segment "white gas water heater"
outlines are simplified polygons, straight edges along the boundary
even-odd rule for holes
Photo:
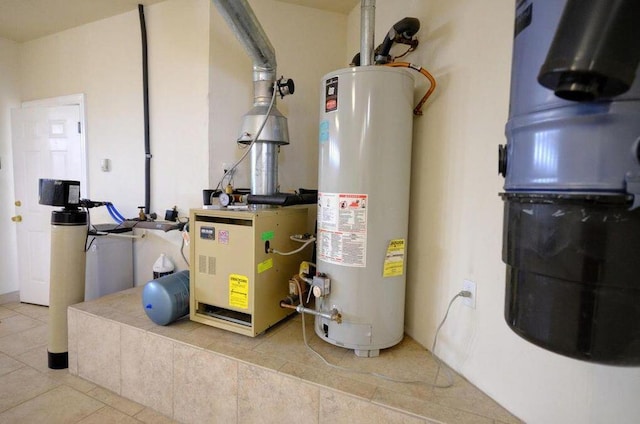
[[[399,343],[403,337],[410,174],[413,116],[414,79],[408,70],[372,64],[372,38],[366,35],[372,31],[373,4],[362,1],[362,52],[371,52],[362,55],[360,65],[329,73],[322,78],[319,132],[319,187],[317,225],[317,273],[313,286],[318,311],[338,310],[342,317],[341,322],[322,316],[315,317],[315,333],[327,342],[354,350],[357,356],[368,357],[378,356],[379,350]]]

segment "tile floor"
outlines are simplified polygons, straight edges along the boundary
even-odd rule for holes
[[[455,375],[453,388],[435,389],[424,384],[409,384],[390,381],[371,375],[334,369],[327,366],[303,345],[300,315],[295,314],[261,335],[251,338],[191,321],[187,317],[167,326],[158,326],[149,320],[141,307],[142,287],[138,287],[72,306],[69,311],[70,357],[71,372],[183,422],[216,422],[224,414],[226,423],[282,422],[353,423],[446,423],[517,424],[519,420],[462,377]],[[358,358],[349,350],[328,344],[314,334],[312,319],[306,319],[307,334],[310,344],[331,362],[351,370],[370,371],[406,379],[433,380],[437,366],[429,352],[407,335],[399,345],[383,350],[377,358]],[[307,411],[300,416],[298,408]]]
[[[368,375],[349,373],[327,368],[302,345],[300,317],[296,315],[257,338],[245,337],[184,319],[165,327],[156,326],[140,311],[140,287],[74,306],[77,329],[90,325],[90,320],[103,320],[106,325],[117,325],[125,343],[134,345],[146,337],[155,340],[157,335],[172,345],[174,363],[191,363],[196,359],[211,363],[211,353],[219,359],[237,361],[237,385],[232,397],[239,403],[228,411],[234,415],[224,422],[266,422],[260,407],[274,393],[256,393],[242,385],[243,381],[259,379],[279,382],[270,389],[277,392],[284,386],[303,382],[315,395],[313,408],[319,411],[319,422],[372,422],[371,409],[382,410],[373,422],[481,423],[496,424],[521,422],[460,376],[454,376],[455,385],[448,389],[433,389],[423,385],[394,383]],[[109,384],[98,385],[63,370],[48,370],[46,353],[48,308],[20,303],[16,294],[0,295],[0,423],[170,423],[171,410],[160,413],[163,404],[153,409],[125,398],[106,388]],[[379,358],[356,358],[351,351],[327,344],[316,337],[308,320],[308,336],[311,344],[333,363],[354,369],[427,379],[434,375],[435,365],[429,352],[407,336],[398,346],[385,350]],[[174,397],[172,409],[175,417],[179,416],[180,399]],[[134,367],[126,373],[135,374],[135,361],[122,361],[123,366]],[[243,402],[254,407],[241,413],[233,408],[241,408]],[[116,385],[126,381],[120,375]],[[105,337],[90,330],[92,336]],[[178,384],[180,377],[176,376],[173,385]],[[128,333],[131,340],[125,340]]]
[[[30,423],[65,424],[80,423],[84,424],[99,423],[149,423],[158,424],[175,422],[151,409],[117,395],[84,379],[72,375],[66,370],[50,370],[47,365],[47,332],[48,308],[34,305],[20,303],[16,293],[0,296],[0,423]]]

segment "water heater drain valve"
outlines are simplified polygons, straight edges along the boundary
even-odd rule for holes
[[[312,286],[312,292],[316,298],[322,297],[330,294],[330,284],[331,280],[324,274],[321,274],[313,277]]]

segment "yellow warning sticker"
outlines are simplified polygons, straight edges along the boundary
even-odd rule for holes
[[[249,305],[249,280],[247,276],[235,274],[230,274],[229,279],[229,306],[245,309],[248,309]]]
[[[273,259],[271,258],[268,259],[262,262],[257,265],[257,272],[260,273],[272,268],[273,266]]]
[[[405,239],[394,239],[389,242],[385,258],[383,272],[383,277],[403,276],[405,251]]]

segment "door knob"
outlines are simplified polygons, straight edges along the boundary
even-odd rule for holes
[[[14,202],[14,203],[16,207],[20,207],[21,205],[21,201],[17,200]]]
[[[20,215],[16,215],[18,216],[14,216],[10,219],[14,222],[21,222],[22,220],[22,216]]]

